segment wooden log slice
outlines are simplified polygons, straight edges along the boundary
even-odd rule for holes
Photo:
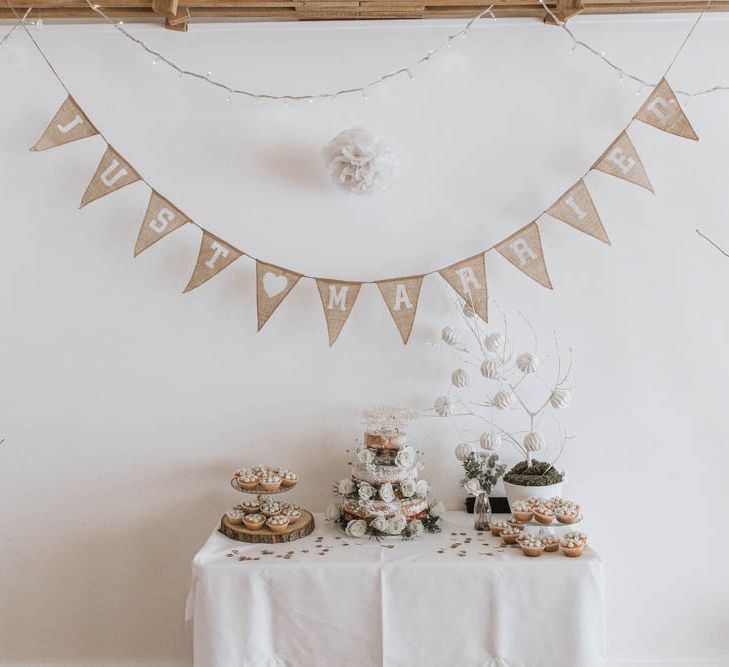
[[[222,517],[219,532],[234,540],[251,543],[275,544],[291,542],[304,537],[312,533],[315,527],[314,517],[309,511],[301,509],[302,515],[294,524],[288,526],[285,533],[275,533],[265,526],[258,530],[249,530],[243,525],[235,525],[230,523],[225,515]]]

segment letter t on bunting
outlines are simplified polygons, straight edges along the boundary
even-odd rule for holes
[[[38,141],[30,150],[35,151],[41,151],[98,134],[96,129],[71,97],[69,96],[63,103]]]
[[[328,280],[318,279],[316,281],[323,307],[328,329],[329,345],[332,346],[337,339],[352,309],[361,287],[361,283],[332,281]]]
[[[136,172],[110,145],[107,149],[82,199],[80,208],[108,194],[142,179]]]
[[[402,338],[404,345],[408,342],[412,329],[417,308],[423,276],[416,276],[376,282],[378,287]]]
[[[189,222],[189,218],[157,193],[152,191],[147,211],[138,235],[134,251],[134,257],[168,234]]]
[[[652,92],[635,116],[635,119],[639,120],[659,129],[678,136],[698,141],[698,137],[681,107],[673,91],[664,77]]]
[[[442,276],[467,304],[471,305],[484,322],[488,322],[488,297],[485,267],[485,253],[481,253],[472,257],[457,263],[439,271]]]
[[[499,244],[495,248],[497,252],[531,278],[548,289],[553,289],[547,270],[542,247],[541,240],[537,224],[533,222]]]
[[[258,330],[259,332],[276,309],[297,283],[302,276],[277,266],[264,263],[256,260],[256,291]]]
[[[186,293],[196,288],[220,272],[241,256],[243,253],[211,234],[204,229],[196,265],[193,273],[184,291]]]

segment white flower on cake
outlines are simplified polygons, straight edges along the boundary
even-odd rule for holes
[[[367,465],[373,463],[375,458],[375,454],[370,450],[364,447],[360,447],[357,451],[357,457],[360,463]]]
[[[358,493],[360,500],[369,500],[373,498],[375,494],[375,489],[370,485],[366,483],[359,484]]]
[[[387,532],[388,528],[388,520],[382,514],[378,514],[375,518],[371,523],[372,528],[378,531],[383,532]]]
[[[349,495],[355,491],[355,484],[351,478],[346,478],[339,481],[337,485],[338,492],[343,495]]]
[[[353,520],[348,523],[345,530],[346,534],[351,537],[358,538],[365,537],[367,529],[367,525],[365,521],[360,519],[361,520]]]
[[[410,467],[416,463],[416,455],[415,451],[412,447],[405,445],[399,449],[395,458],[395,461],[398,466],[404,468]]]
[[[528,353],[523,353],[518,356],[516,362],[518,368],[522,373],[527,374],[535,373],[538,369],[541,362],[536,354],[527,352]]]
[[[391,483],[387,481],[387,483],[381,485],[379,489],[379,495],[382,500],[386,502],[392,502],[395,498],[395,493]]]
[[[410,534],[415,537],[419,537],[419,536],[423,535],[425,529],[422,521],[418,520],[413,520],[410,524]]]
[[[413,480],[407,479],[400,482],[400,490],[404,498],[409,498],[415,495],[417,488],[416,484]]]
[[[341,511],[339,505],[332,504],[327,507],[325,515],[326,520],[331,521],[337,521],[341,515]]]
[[[470,478],[464,485],[465,490],[470,494],[475,496],[480,494],[483,490],[481,484],[477,478]]]
[[[396,535],[400,534],[404,530],[407,525],[407,521],[404,515],[400,514],[395,514],[388,522],[388,528],[387,532],[391,534]]]
[[[425,496],[429,489],[429,485],[426,479],[419,479],[416,485],[416,490],[417,494],[421,496]]]
[[[431,517],[436,518],[441,518],[444,514],[446,510],[444,503],[441,501],[437,501],[430,505],[429,512]]]
[[[434,408],[437,415],[441,417],[447,417],[453,415],[453,405],[454,403],[450,396],[442,396],[435,399]]]

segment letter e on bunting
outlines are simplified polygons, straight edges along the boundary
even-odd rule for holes
[[[189,222],[189,218],[157,193],[152,191],[147,211],[139,232],[134,251],[134,257],[168,234]]]
[[[323,307],[327,325],[330,347],[336,341],[352,309],[361,287],[361,283],[334,281],[318,279],[316,281]]]
[[[409,277],[377,282],[378,287],[402,338],[404,345],[408,342],[412,329],[417,308],[423,276]]]
[[[643,187],[653,193],[654,191],[638,154],[626,132],[622,132],[618,137],[595,163],[592,168]]]
[[[488,297],[485,268],[485,253],[481,253],[472,257],[452,265],[439,271],[441,275],[467,304],[471,305],[479,316],[486,322],[488,321]]]
[[[546,211],[549,215],[609,245],[610,242],[584,180],[580,180]]]
[[[297,283],[301,276],[280,267],[256,261],[256,291],[258,330],[259,332],[276,309]]]
[[[656,87],[636,114],[634,118],[659,129],[678,136],[698,141],[698,137],[681,107],[673,91],[664,77]]]
[[[38,141],[30,150],[35,151],[41,151],[98,134],[98,132],[72,98],[69,96],[63,103]]]
[[[242,255],[243,253],[211,234],[207,230],[203,230],[203,235],[195,268],[188,284],[184,290],[185,293],[191,291],[219,273]]]
[[[499,244],[495,248],[499,253],[528,276],[548,289],[552,289],[551,281],[548,274],[537,224],[533,222]]]
[[[129,164],[109,145],[81,201],[81,208],[90,203],[134,182],[142,179]]]

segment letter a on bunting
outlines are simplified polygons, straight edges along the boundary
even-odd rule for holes
[[[471,305],[484,322],[488,322],[488,297],[485,267],[485,253],[481,253],[472,257],[452,265],[439,271],[442,276],[467,304]]]
[[[409,341],[417,308],[423,275],[410,277],[377,282],[378,287],[405,345]]]

